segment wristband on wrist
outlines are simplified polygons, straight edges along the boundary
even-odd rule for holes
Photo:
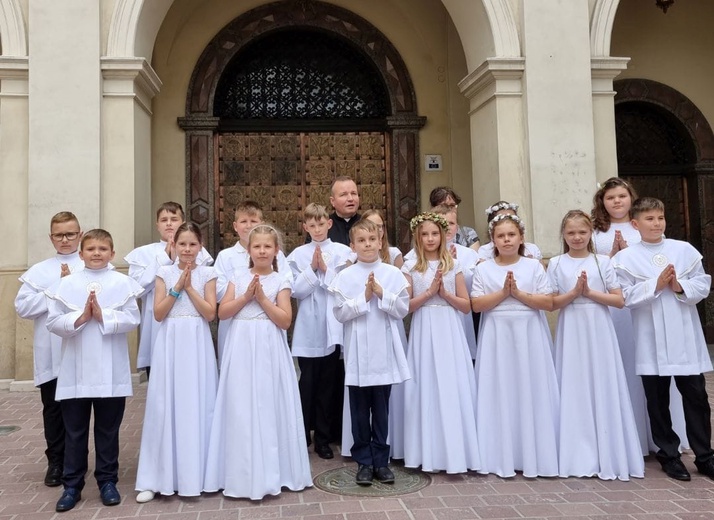
[[[175,291],[174,288],[171,288],[168,294],[173,297],[178,299],[180,296],[180,292]]]

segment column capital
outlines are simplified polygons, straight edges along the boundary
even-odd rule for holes
[[[5,79],[21,79],[28,80],[29,62],[28,57],[20,57],[0,56],[0,80]]]
[[[619,74],[627,68],[630,58],[626,57],[611,57],[602,56],[591,58],[591,65],[592,87],[593,95],[597,95],[614,96],[613,81]]]
[[[522,80],[525,67],[525,58],[519,57],[511,58],[488,58],[482,64],[460,81],[458,85],[460,90],[471,102],[472,113],[494,97],[511,96],[521,97],[522,93]]]
[[[139,57],[127,57],[123,58],[103,56],[101,60],[101,66],[103,81],[103,97],[133,97],[145,112],[151,116],[151,100],[161,89],[162,83],[159,77],[146,59]]]

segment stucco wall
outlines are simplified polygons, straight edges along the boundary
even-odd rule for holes
[[[714,126],[714,69],[711,65],[714,61],[714,34],[711,25],[714,20],[714,2],[677,2],[670,7],[666,14],[653,5],[643,5],[641,0],[621,0],[615,17],[611,50],[612,56],[632,57],[627,69],[616,79],[635,78],[646,78],[663,83],[677,90],[690,99],[702,112],[712,126]]]

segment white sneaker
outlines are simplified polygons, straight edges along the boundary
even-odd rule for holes
[[[148,491],[141,491],[136,497],[136,502],[140,503],[144,503],[149,502],[153,500],[156,494],[152,491],[146,490]]]

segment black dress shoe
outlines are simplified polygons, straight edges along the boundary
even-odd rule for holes
[[[372,485],[372,481],[374,477],[374,473],[372,465],[366,465],[360,464],[356,476],[356,483],[360,485],[367,486]]]
[[[714,480],[714,458],[711,458],[701,463],[696,461],[695,462],[696,467],[697,465],[698,472]]]
[[[660,461],[663,471],[671,478],[682,481],[691,481],[691,476],[680,458],[671,458],[663,461]]]
[[[105,482],[100,489],[100,495],[103,505],[107,506],[111,506],[119,504],[121,502],[121,498],[116,486],[113,482]]]
[[[44,478],[44,484],[49,487],[56,487],[61,485],[61,479],[63,472],[62,466],[56,465],[50,465],[47,470],[46,474]]]
[[[81,491],[76,488],[65,488],[61,497],[56,504],[56,512],[63,512],[68,511],[74,508],[78,501],[81,500]]]
[[[374,474],[374,478],[378,481],[384,483],[394,483],[395,477],[393,473],[389,468],[385,466],[386,467],[380,467],[375,469]]]
[[[332,448],[327,444],[316,444],[314,450],[320,458],[325,459],[333,459],[334,455]]]

